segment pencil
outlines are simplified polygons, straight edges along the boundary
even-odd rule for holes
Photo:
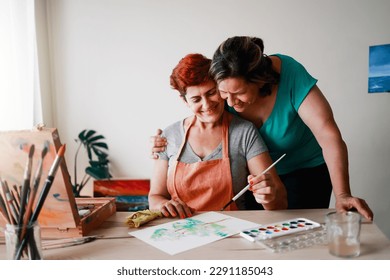
[[[250,188],[250,184],[249,184],[244,188],[228,202],[221,210],[222,211],[232,203],[236,200]],[[282,156],[267,168],[262,172],[257,176],[265,174],[267,172],[279,162],[286,154],[283,154]]]

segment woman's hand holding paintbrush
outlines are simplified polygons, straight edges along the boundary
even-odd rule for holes
[[[249,184],[245,187],[229,201],[221,210],[222,211],[226,209],[229,205],[235,201],[245,193],[251,186],[251,184]],[[282,156],[267,168],[258,175],[256,176],[260,176],[265,174],[266,173],[278,163],[286,154],[283,154]]]

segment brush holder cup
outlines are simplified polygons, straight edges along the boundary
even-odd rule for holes
[[[42,260],[42,254],[41,233],[39,223],[34,223],[24,226],[22,226],[7,224],[4,232],[6,244],[7,259],[12,260]]]

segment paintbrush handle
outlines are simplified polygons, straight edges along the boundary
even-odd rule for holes
[[[54,176],[48,176],[46,180],[43,188],[41,192],[37,202],[36,207],[30,219],[30,224],[34,223],[37,219],[43,206],[45,200],[48,194],[52,184],[54,180]]]

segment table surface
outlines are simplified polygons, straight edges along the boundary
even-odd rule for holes
[[[255,242],[250,242],[237,234],[175,255],[170,255],[130,235],[129,232],[137,229],[129,229],[125,222],[126,218],[132,213],[126,212],[117,212],[103,223],[98,229],[90,233],[90,235],[100,235],[104,237],[85,244],[64,248],[43,250],[43,258],[47,260],[89,259],[94,260],[123,260],[127,259],[142,260],[156,259],[196,260],[213,259],[220,260],[224,259],[233,260],[237,259],[296,260],[306,260],[340,259],[329,254],[326,245],[316,245],[309,247],[281,253],[274,253]],[[297,218],[306,218],[324,224],[324,216],[333,209],[311,209],[309,210],[247,211],[225,211],[224,214],[261,224],[267,224]],[[377,259],[390,260],[390,241],[374,223],[363,220],[361,230],[361,255],[353,259]],[[173,218],[160,218],[143,225],[141,229],[147,227],[173,221]],[[5,259],[5,245],[0,243],[0,259]]]

